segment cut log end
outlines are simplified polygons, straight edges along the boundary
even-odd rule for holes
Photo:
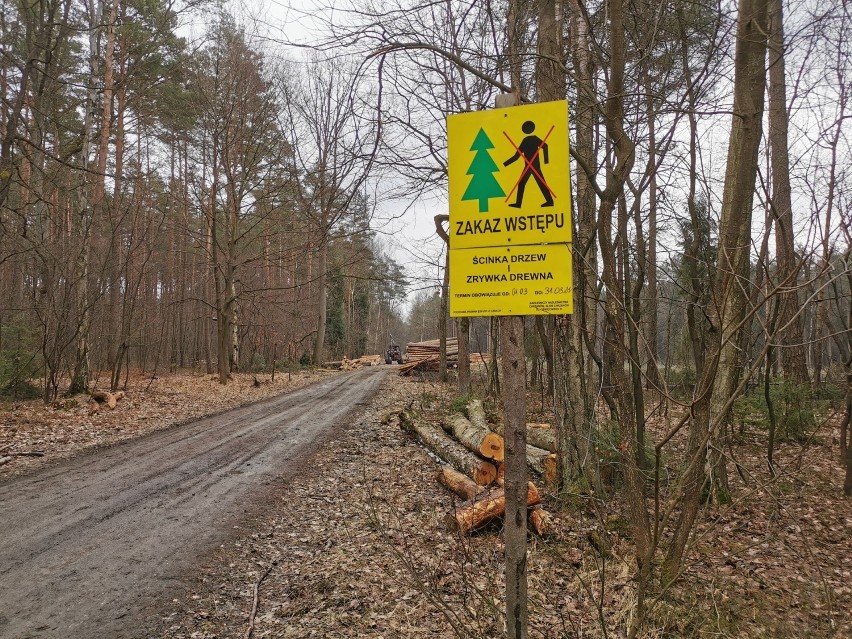
[[[493,464],[483,461],[473,470],[473,479],[475,483],[481,486],[486,486],[494,482],[497,476],[497,469]]]
[[[480,453],[487,458],[499,462],[503,462],[505,454],[504,438],[492,432],[487,432],[484,437],[480,446]]]

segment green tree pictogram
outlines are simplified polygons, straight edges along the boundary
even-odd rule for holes
[[[470,149],[475,155],[466,174],[473,176],[461,200],[479,200],[479,212],[484,213],[489,211],[488,199],[496,197],[502,197],[506,194],[492,173],[499,171],[498,166],[489,154],[489,149],[495,148],[493,143],[483,129],[480,129]]]

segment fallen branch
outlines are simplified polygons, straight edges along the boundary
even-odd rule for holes
[[[277,561],[273,561],[267,568],[254,584],[253,589],[253,603],[251,612],[248,621],[248,626],[244,635],[244,639],[250,639],[254,626],[259,600],[259,588],[261,583],[268,575],[276,564],[277,566]]]
[[[43,451],[9,451],[5,452],[3,457],[0,457],[0,465],[3,465],[12,461],[14,457],[28,456],[31,457],[43,457],[46,453]]]

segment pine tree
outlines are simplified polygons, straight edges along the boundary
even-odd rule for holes
[[[505,192],[492,173],[500,169],[489,154],[489,149],[495,148],[493,143],[483,129],[480,129],[470,149],[476,153],[466,174],[473,176],[461,200],[479,200],[479,212],[484,213],[489,211],[488,200],[491,198],[505,196]]]

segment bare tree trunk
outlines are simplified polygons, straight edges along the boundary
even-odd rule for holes
[[[808,383],[809,378],[806,361],[801,317],[798,299],[797,275],[799,270],[795,254],[790,177],[787,100],[786,91],[783,12],[783,0],[769,0],[769,18],[768,137],[771,154],[772,192],[771,201],[776,227],[776,251],[781,298],[778,321],[779,331],[776,339],[780,351],[782,371],[786,378],[800,384]]]
[[[537,0],[538,18],[538,33],[535,75],[538,97],[538,101],[548,101],[563,100],[566,95],[566,77],[564,69],[563,34],[563,11],[562,0]],[[544,352],[547,369],[547,396],[553,399],[555,383],[555,365],[552,339],[555,329],[555,318],[536,316],[535,320],[537,332]]]
[[[524,343],[524,318],[519,316],[504,316],[499,319],[500,350],[503,370],[503,399],[505,454],[505,494],[506,504],[504,528],[505,579],[506,595],[505,603],[507,639],[528,639],[527,550],[527,520],[526,516],[527,478],[526,453],[526,363]],[[520,17],[522,6],[520,0],[509,0],[507,16],[507,55],[513,92],[511,99],[498,100],[498,106],[520,103],[521,87],[521,60],[519,55],[522,27]]]
[[[471,391],[470,345],[470,317],[463,317],[458,319],[458,375],[459,391],[460,395],[469,395]]]
[[[555,374],[554,353],[552,342],[552,337],[555,326],[554,318],[537,315],[535,318],[535,324],[540,343],[545,356],[546,370],[545,382],[543,381],[542,386],[546,383],[547,397],[551,399],[554,395]]]
[[[500,347],[502,359],[505,456],[505,482],[506,514],[504,526],[506,588],[506,613],[507,635],[508,639],[526,639],[528,619],[526,555],[527,547],[527,483],[525,395],[526,367],[524,347],[524,322],[521,316],[505,316],[500,318]]]
[[[697,189],[698,161],[698,124],[696,112],[698,108],[698,99],[695,88],[695,84],[689,61],[689,43],[687,33],[687,20],[680,5],[676,5],[680,35],[680,55],[681,69],[687,89],[688,106],[687,113],[690,134],[687,207],[690,219],[691,237],[684,237],[684,254],[683,259],[687,285],[688,303],[686,307],[686,319],[693,363],[695,367],[696,379],[700,378],[704,369],[705,344],[707,328],[704,316],[700,311],[705,305],[705,295],[708,282],[700,275],[698,265],[704,261],[703,256],[709,234],[706,206],[699,208]]]
[[[845,331],[845,338],[848,346],[845,360],[846,376],[846,410],[841,427],[841,451],[845,458],[846,471],[844,485],[844,495],[852,498],[852,444],[849,440],[850,432],[850,422],[852,418],[852,304],[847,304],[847,313]],[[852,273],[849,268],[850,249],[847,249],[845,259],[847,280],[852,292]]]
[[[320,237],[317,255],[316,271],[317,301],[317,312],[316,335],[313,352],[313,359],[316,364],[322,362],[324,356],[327,314],[327,302],[328,298],[327,281],[328,237]],[[325,219],[321,225],[323,233],[327,233]]]
[[[83,168],[79,195],[77,203],[78,215],[77,238],[79,242],[74,271],[76,284],[77,342],[74,369],[68,394],[88,391],[90,372],[90,362],[89,341],[92,319],[91,297],[88,283],[90,270],[91,246],[91,233],[94,213],[93,204],[94,198],[90,199],[88,185],[89,177],[86,171],[91,145],[97,96],[96,82],[99,66],[99,26],[101,15],[99,4],[94,0],[88,0],[89,28],[89,58],[90,76],[88,83],[81,155],[81,164]]]
[[[636,419],[637,461],[640,469],[646,470],[645,446],[646,432],[645,405],[642,379],[641,356],[639,343],[642,326],[642,313],[641,292],[645,282],[646,272],[647,256],[640,211],[641,199],[637,194],[632,210],[635,223],[635,239],[637,258],[637,269],[635,275],[630,274],[629,259],[625,259],[625,287],[630,286],[629,299],[625,299],[625,307],[629,314],[628,331],[631,378],[633,389],[634,412]],[[627,252],[628,220],[623,221],[622,238],[625,243],[625,253]]]
[[[448,378],[447,349],[447,337],[449,310],[449,244],[446,244],[446,251],[441,290],[441,301],[439,313],[439,378],[442,382],[446,382]]]
[[[846,376],[846,411],[841,426],[842,436],[841,449],[844,454],[845,468],[844,495],[847,497],[852,497],[852,445],[847,439],[849,435],[850,420],[852,420],[852,356],[845,362],[847,371]],[[852,304],[848,312],[849,327],[852,327]]]
[[[112,209],[116,212],[121,206],[122,191],[124,184],[123,180],[125,133],[125,116],[127,100],[127,92],[126,83],[121,81],[116,97],[115,169],[114,176]],[[112,366],[111,391],[117,391],[119,384],[123,357],[127,348],[133,315],[122,312],[117,323],[120,328],[117,344],[113,357]],[[129,259],[129,249],[127,258],[123,257],[123,253],[116,230],[112,232],[109,254],[112,262],[119,265],[125,259]],[[123,80],[126,73],[126,51],[123,45],[119,47],[119,65],[120,79]],[[115,314],[119,314],[117,310],[119,289],[117,277],[113,277],[113,287],[112,304]],[[121,215],[112,226],[114,230],[120,225]],[[123,306],[127,308],[129,300],[126,293]],[[129,294],[130,281],[126,280],[126,290]]]
[[[500,377],[498,363],[498,354],[499,336],[498,323],[494,317],[489,317],[489,335],[490,357],[490,362],[488,366],[489,374],[489,394],[495,396],[499,396],[500,392]]]
[[[618,242],[614,242],[612,236],[612,220],[617,204],[623,197],[625,184],[635,160],[635,145],[624,129],[624,82],[627,48],[624,30],[624,6],[622,0],[611,0],[607,3],[610,19],[609,30],[610,44],[610,70],[604,114],[607,137],[614,150],[615,164],[607,173],[606,184],[598,209],[598,223],[597,228],[602,264],[602,279],[607,291],[604,310],[608,327],[609,345],[605,350],[604,367],[609,374],[612,387],[611,410],[615,410],[620,432],[619,446],[624,474],[626,507],[636,548],[637,564],[641,575],[646,576],[650,568],[651,556],[653,552],[648,511],[645,505],[643,479],[638,463],[636,406],[632,385],[625,368],[629,360],[629,351],[625,342],[628,333],[627,318],[624,305],[625,295],[624,278],[618,274]],[[640,597],[628,636],[634,636],[645,619],[644,598]]]
[[[647,299],[645,311],[646,321],[645,339],[647,344],[648,358],[646,366],[646,387],[651,388],[660,388],[658,360],[658,294],[657,259],[657,207],[658,195],[657,174],[656,117],[654,100],[656,94],[652,89],[650,75],[645,73],[645,92],[647,103],[649,163],[651,167],[649,184],[648,223],[648,234],[646,248],[645,273],[647,278]]]
[[[230,374],[228,341],[230,316],[226,307],[229,279],[227,259],[223,265],[221,256],[218,205],[218,198],[220,167],[219,162],[220,152],[218,131],[213,133],[212,148],[212,182],[210,195],[209,228],[209,234],[208,239],[210,254],[211,277],[215,294],[217,371],[220,384],[226,385]]]
[[[228,342],[229,360],[230,372],[236,372],[240,370],[240,355],[239,332],[235,268],[231,266],[228,269],[230,273],[227,291],[227,311],[229,319],[229,329],[230,333]]]
[[[594,395],[596,373],[593,361],[597,329],[597,309],[595,283],[597,276],[597,254],[595,241],[596,213],[595,194],[591,181],[597,163],[594,142],[594,129],[597,100],[594,84],[593,60],[589,47],[590,41],[583,7],[576,0],[570,4],[570,43],[577,81],[577,100],[574,116],[576,139],[573,156],[583,162],[576,172],[577,190],[573,199],[575,220],[572,253],[573,268],[574,314],[558,319],[555,360],[555,395],[557,418],[557,448],[558,484],[564,489],[584,474],[587,481],[597,485],[595,455],[590,453],[595,428]]]
[[[737,336],[744,315],[747,287],[741,276],[747,272],[751,245],[751,215],[759,149],[761,140],[764,102],[767,19],[767,0],[742,0],[739,7],[734,87],[734,105],[722,206],[716,270],[713,279],[713,298],[707,310],[710,331],[703,370],[696,391],[688,443],[689,459],[682,481],[681,512],[665,562],[664,571],[669,579],[678,574],[700,503],[705,482],[705,464],[710,467],[711,479],[719,479],[722,429],[725,423],[725,407],[737,387]]]

